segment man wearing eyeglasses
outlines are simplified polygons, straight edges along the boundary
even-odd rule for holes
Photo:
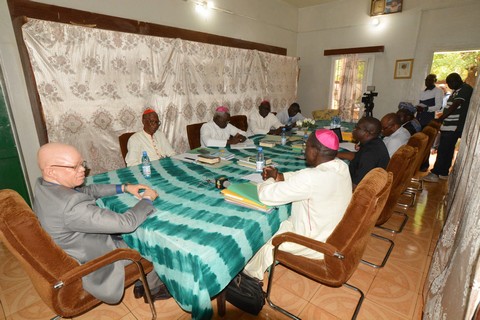
[[[175,154],[174,150],[163,132],[158,130],[161,123],[157,114],[153,109],[149,108],[143,112],[142,118],[143,130],[135,133],[129,138],[127,146],[128,151],[125,160],[127,166],[132,166],[140,164],[142,160],[141,160],[143,151],[146,151],[151,161],[157,160],[165,157],[169,157]]]
[[[399,117],[396,113],[387,113],[381,120],[382,132],[383,137],[384,135],[383,141],[388,151],[390,157],[394,156],[393,155],[399,148],[407,143],[411,135],[409,131],[400,125],[402,124]]]
[[[356,152],[338,152],[338,158],[348,160],[350,160],[349,168],[353,186],[354,189],[368,172],[373,169],[379,167],[385,169],[387,166],[390,159],[387,148],[384,143],[379,137],[381,130],[381,123],[378,119],[371,117],[363,117],[356,125],[352,133],[354,140],[359,142],[359,150]]]
[[[118,248],[128,247],[118,234],[133,232],[155,209],[151,202],[158,197],[157,192],[144,185],[111,184],[107,185],[96,184],[87,186],[83,186],[85,178],[86,164],[81,155],[73,146],[59,143],[49,143],[42,146],[38,152],[38,164],[42,173],[42,177],[38,179],[35,188],[35,199],[33,208],[43,228],[66,253],[82,264],[104,255]],[[123,296],[124,280],[124,267],[130,261],[118,261],[94,272],[82,278],[82,283],[85,290],[102,301],[112,304],[118,303]],[[140,200],[131,208],[122,214],[98,207],[95,202],[99,197],[115,195],[122,193],[130,193]],[[154,300],[167,299],[170,295],[165,286],[154,272],[150,272],[146,277]],[[137,283],[134,289],[134,294],[137,299],[144,296],[144,287]],[[145,191],[140,194],[141,189]]]

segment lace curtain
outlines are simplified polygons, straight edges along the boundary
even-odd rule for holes
[[[220,105],[229,106],[232,115],[247,114],[265,99],[270,100],[273,111],[280,111],[296,100],[298,68],[298,58],[276,55],[257,51],[226,47],[176,39],[147,36],[96,29],[31,19],[23,27],[23,35],[28,51],[42,105],[49,141],[69,143],[77,147],[89,164],[93,174],[112,170],[124,166],[119,148],[118,137],[121,133],[142,130],[141,113],[146,107],[152,107],[158,112],[161,122],[160,130],[164,132],[176,151],[181,152],[188,150],[188,142],[185,129],[187,124],[210,121],[215,108]]]
[[[340,88],[339,105],[339,114],[342,120],[347,121],[353,121],[354,110],[356,99],[357,70],[358,55],[354,54],[350,54],[348,55],[343,55],[340,63],[342,67],[341,71],[339,84]]]
[[[472,97],[459,151],[449,182],[450,186],[447,211],[448,217],[434,253],[426,283],[426,301],[424,309],[424,319],[471,319],[480,300],[480,199],[479,195],[480,183],[480,83],[478,80]]]

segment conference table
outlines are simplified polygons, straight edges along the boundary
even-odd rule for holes
[[[213,183],[216,177],[225,176],[232,182],[247,182],[243,177],[256,171],[239,165],[234,160],[224,166],[202,165],[169,158],[152,161],[152,176],[148,180],[142,176],[140,165],[103,173],[87,178],[87,184],[119,183],[146,184],[155,189],[159,195],[153,204],[157,210],[133,233],[122,235],[128,246],[139,251],[141,255],[153,263],[155,270],[179,305],[186,311],[191,312],[193,319],[210,319],[213,314],[211,299],[220,293],[239,272],[262,245],[278,230],[280,223],[289,217],[291,204],[276,207],[270,214],[234,205],[225,201],[222,195]],[[281,172],[293,171],[305,168],[305,161],[301,159],[301,150],[295,149],[288,144],[284,146],[278,145],[272,148],[264,148],[265,156],[272,158]],[[102,198],[97,201],[99,206],[121,213],[136,204],[138,200],[129,194],[121,194]],[[256,155],[256,149],[227,150],[240,158]],[[256,144],[265,136],[259,135],[251,138]]]

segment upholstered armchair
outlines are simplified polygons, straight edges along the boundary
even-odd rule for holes
[[[422,163],[424,156],[425,151],[427,147],[428,141],[428,136],[422,132],[418,132],[411,136],[406,144],[412,147],[417,148],[417,152],[413,161],[409,168],[408,167],[406,173],[409,177],[407,181],[410,181],[419,169]],[[403,207],[409,207],[413,206],[416,200],[416,192],[410,190],[409,191],[407,187],[402,194],[407,196],[411,198],[410,204],[407,204],[402,202],[398,202],[399,205]]]
[[[248,120],[246,115],[235,115],[230,117],[230,124],[231,124],[239,129],[244,131],[246,132],[248,128]]]
[[[340,115],[339,114],[339,110],[337,109],[318,109],[320,110],[316,110],[312,111],[312,116],[314,120],[331,120],[332,117]]]
[[[201,145],[200,136],[200,132],[202,125],[206,122],[201,122],[203,123],[199,123],[191,124],[186,126],[188,142],[189,142],[190,149],[194,149],[200,147]]]
[[[126,165],[125,159],[128,152],[128,142],[129,138],[136,132],[127,132],[119,136],[119,143],[120,149],[123,159]]]
[[[325,285],[333,287],[339,287],[343,285],[360,293],[360,298],[352,318],[356,318],[364,298],[363,291],[346,283],[356,269],[364,252],[371,233],[389,195],[392,181],[392,174],[380,168],[375,168],[367,174],[354,191],[351,201],[345,212],[344,216],[325,243],[321,242],[293,233],[286,233],[275,236],[272,241],[274,247],[274,260],[296,272]],[[325,254],[323,260],[311,259],[286,252],[280,249],[280,245],[285,242],[293,242]],[[266,298],[271,307],[294,319],[300,319],[273,303],[270,297],[273,286],[273,279],[276,263],[272,264],[270,272]]]
[[[409,145],[404,145],[395,152],[390,160],[386,170],[392,173],[393,177],[391,190],[385,205],[378,218],[375,225],[380,228],[388,230],[394,233],[398,233],[401,232],[408,219],[408,217],[404,211],[396,211],[398,199],[405,188],[406,184],[410,177],[407,174],[407,169],[411,164],[415,157],[417,150]],[[394,246],[394,243],[391,239],[372,233],[372,236],[377,239],[387,242],[389,246],[383,260],[379,265],[362,259],[362,262],[375,268],[380,268],[384,267]],[[382,225],[389,221],[393,214],[398,214],[403,216],[403,219],[399,228],[393,229],[383,226]]]
[[[119,260],[129,260],[133,262],[125,267],[125,287],[132,285],[139,278],[143,283],[152,314],[152,319],[156,319],[156,311],[153,303],[145,276],[145,272],[153,271],[153,265],[141,257],[137,251],[130,249],[118,249],[98,258],[81,265],[74,259],[65,253],[53,240],[47,232],[43,230],[36,216],[20,195],[11,189],[0,190],[0,239],[17,260],[28,275],[35,289],[45,304],[57,315],[63,317],[73,317],[86,312],[102,302],[91,295],[83,289],[81,278],[100,268]]]

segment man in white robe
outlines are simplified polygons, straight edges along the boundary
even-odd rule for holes
[[[348,165],[336,157],[339,145],[338,138],[333,131],[325,129],[317,129],[308,139],[306,149],[306,160],[309,167],[295,172],[280,173],[273,167],[266,167],[262,174],[265,181],[257,187],[260,200],[265,204],[273,206],[286,204],[292,202],[291,216],[281,224],[279,229],[275,235],[287,232],[292,232],[323,242],[328,238],[342,218],[351,199],[352,193],[352,185]],[[270,239],[254,256],[246,265],[243,272],[251,277],[263,280],[265,270],[273,263],[273,247]],[[281,245],[281,249],[295,254],[315,259],[323,259],[323,254],[293,243],[285,243]]]
[[[163,132],[159,131],[160,123],[158,115],[154,110],[149,108],[144,111],[142,116],[143,130],[135,133],[129,138],[127,146],[128,151],[125,160],[128,167],[140,164],[143,152],[146,151],[151,161],[157,160],[165,157],[169,157],[175,154],[173,149]]]
[[[240,143],[245,141],[247,134],[229,123],[230,117],[229,108],[222,106],[217,108],[212,120],[202,125],[200,132],[201,147],[225,147],[228,143],[228,145]]]
[[[259,134],[279,134],[282,127],[282,124],[274,114],[270,112],[271,108],[269,101],[264,100],[260,105],[259,108],[254,110],[249,114],[248,119],[248,136]]]
[[[285,125],[289,127],[294,127],[297,121],[302,120],[306,119],[305,118],[301,113],[300,107],[298,103],[297,104],[296,102],[291,104],[289,108],[280,112],[276,115],[278,119],[282,124],[283,125]]]

